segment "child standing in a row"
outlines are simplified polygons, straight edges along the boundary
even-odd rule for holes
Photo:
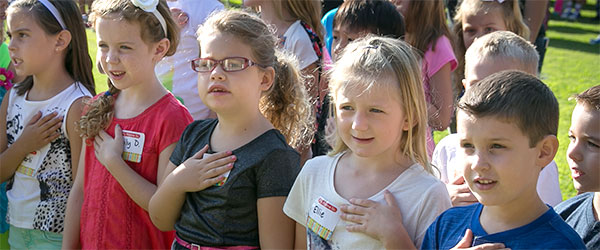
[[[429,162],[426,149],[426,139],[427,113],[419,65],[415,52],[406,42],[391,38],[372,37],[353,42],[346,47],[330,75],[330,92],[335,104],[336,130],[333,135],[333,151],[327,156],[316,157],[307,162],[296,180],[284,207],[284,212],[298,223],[296,230],[296,248],[342,249],[403,248],[419,246],[430,223],[441,213],[451,205],[444,184],[433,176],[433,169]],[[391,227],[380,230],[372,230],[385,221],[373,222],[373,212],[378,203],[392,203],[394,199],[400,201],[401,220],[386,224]],[[340,209],[348,213],[341,217]],[[308,232],[308,243],[303,240]],[[347,222],[339,222],[342,217]]]
[[[82,169],[77,176],[69,200],[64,243],[64,248],[75,248],[81,243],[82,248],[113,249],[142,249],[169,248],[173,238],[173,232],[162,232],[153,225],[147,212],[149,202],[164,174],[168,159],[175,147],[176,142],[186,125],[192,121],[190,114],[161,84],[153,72],[156,64],[165,56],[172,55],[177,45],[179,32],[164,1],[157,2],[122,0],[98,0],[93,3],[92,13],[90,17],[96,31],[99,61],[111,82],[108,91],[97,96],[88,104],[86,112],[79,122],[82,135],[89,140],[82,152]]]
[[[28,76],[25,80],[12,88],[3,100],[0,115],[0,162],[2,162],[0,183],[9,179],[7,187],[8,207],[8,219],[10,226],[9,243],[12,248],[21,249],[56,249],[61,247],[63,224],[68,196],[78,169],[78,164],[83,162],[79,155],[82,146],[76,124],[80,117],[85,98],[95,92],[91,70],[92,64],[87,48],[87,41],[83,23],[77,7],[73,1],[31,0],[20,0],[12,3],[8,10],[8,33],[10,37],[9,51],[18,75]]]
[[[277,39],[264,21],[256,16],[238,11],[223,11],[213,15],[199,29],[200,57],[192,61],[192,68],[198,72],[198,87],[200,96],[208,107],[216,113],[218,118],[194,122],[187,127],[172,154],[166,171],[168,175],[150,202],[150,212],[153,222],[162,230],[176,230],[176,240],[173,244],[173,249],[186,249],[196,245],[211,247],[233,246],[237,249],[271,248],[284,249],[292,248],[294,241],[294,223],[283,214],[282,208],[286,197],[300,169],[300,156],[293,148],[308,144],[314,133],[314,120],[311,115],[311,107],[297,64],[285,57],[276,49]]]

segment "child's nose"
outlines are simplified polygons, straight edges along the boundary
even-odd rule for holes
[[[226,78],[223,70],[221,66],[222,65],[218,65],[211,71],[210,76],[210,80],[213,81],[224,81]]]
[[[356,112],[353,118],[352,128],[353,130],[362,131],[367,129],[368,128],[368,124],[367,119],[364,114],[361,113],[363,112]]]
[[[114,64],[118,62],[119,60],[117,53],[113,51],[108,51],[106,55],[105,62],[107,63]]]
[[[478,150],[475,150],[474,154],[470,156],[469,157],[468,161],[470,162],[470,168],[475,171],[481,171],[486,169],[489,168],[489,164],[486,153],[482,151]]]
[[[566,154],[568,158],[576,162],[578,162],[582,160],[581,154],[580,151],[580,144],[582,144],[577,142],[579,141],[571,141],[568,146]]]

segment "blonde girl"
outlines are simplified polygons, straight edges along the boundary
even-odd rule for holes
[[[428,226],[441,212],[451,206],[443,183],[433,176],[433,170],[428,160],[425,137],[427,120],[426,107],[418,59],[410,45],[397,39],[377,37],[366,37],[349,44],[344,50],[340,59],[334,64],[329,85],[335,108],[336,130],[332,135],[333,149],[329,155],[313,158],[305,164],[296,180],[284,207],[284,212],[298,223],[296,230],[296,248],[341,249],[369,249],[419,247]],[[395,199],[401,202],[399,206],[400,215],[389,218],[377,217],[376,209],[379,204]],[[339,209],[345,213],[340,216]]]
[[[428,122],[427,143],[428,156],[431,156],[435,145],[432,134],[433,129],[440,131],[445,129],[449,126],[453,109],[452,72],[457,68],[457,61],[454,54],[452,42],[453,38],[447,26],[444,11],[444,0],[428,0],[424,1],[416,0],[405,0],[399,1],[393,1],[405,18],[406,28],[406,34],[405,41],[418,49],[423,55],[422,65],[423,85],[427,102]]]
[[[153,73],[156,63],[175,52],[179,34],[165,1],[113,0],[96,0],[93,5],[90,20],[95,30],[98,49],[98,61],[110,80],[108,91],[100,94],[88,103],[85,113],[78,124],[82,135],[88,141],[81,154],[84,164],[79,164],[82,169],[76,178],[74,187],[70,194],[63,247],[69,249],[78,247],[100,249],[146,249],[169,248],[173,238],[173,232],[162,232],[153,225],[147,212],[149,202],[162,178],[169,157],[186,125],[192,121],[190,114],[162,85]]]
[[[458,58],[459,64],[458,68],[455,72],[455,80],[454,88],[462,93],[462,80],[464,76],[465,53],[475,39],[492,32],[497,31],[510,31],[528,40],[530,35],[530,30],[523,20],[518,0],[506,0],[502,1],[494,0],[463,0],[457,9],[454,19],[453,33],[455,38],[455,52]]]
[[[87,51],[87,40],[82,20],[76,4],[72,1],[32,0],[19,0],[12,3],[7,11],[8,34],[11,38],[8,48],[17,75],[27,76],[25,80],[15,85],[4,97],[0,111],[0,149],[1,175],[0,182],[7,181],[8,213],[7,218],[10,225],[9,243],[12,248],[21,249],[55,249],[61,246],[64,219],[67,200],[80,159],[81,142],[75,123],[80,117],[84,100],[94,93],[94,83],[91,71],[92,63]]]
[[[300,156],[293,148],[309,143],[314,132],[310,104],[296,64],[279,52],[276,48],[277,39],[265,22],[258,17],[241,11],[229,10],[214,14],[197,30],[200,47],[200,58],[192,60],[192,68],[198,72],[198,84],[199,94],[207,106],[217,114],[217,119],[197,121],[187,127],[170,159],[167,169],[168,175],[150,202],[150,215],[155,225],[162,230],[175,230],[177,236],[172,249],[187,249],[199,245],[205,247],[229,247],[235,249],[252,249],[261,248],[288,249],[294,246],[294,223],[283,214],[282,209],[286,197],[300,168]]]

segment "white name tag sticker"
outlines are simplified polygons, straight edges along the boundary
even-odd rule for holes
[[[307,227],[322,238],[326,240],[330,239],[335,228],[340,219],[340,215],[341,213],[338,207],[335,206],[323,198],[324,197],[319,196],[311,206],[310,209],[307,221]]]
[[[145,140],[145,135],[142,133],[133,131],[123,130],[124,146],[124,150],[122,156],[124,160],[137,163],[141,162],[143,149]]]
[[[19,167],[17,168],[16,172],[32,177],[34,176],[37,170],[41,165],[41,162],[43,159],[41,152],[38,150],[39,151],[34,151],[29,153],[24,159],[21,163]]]
[[[221,175],[222,176],[226,177],[221,181],[215,184],[214,186],[223,186],[227,180],[229,175],[231,171],[232,170],[228,170],[228,171]],[[202,158],[205,158],[213,154],[204,153]]]

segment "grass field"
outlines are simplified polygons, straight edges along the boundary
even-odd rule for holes
[[[560,118],[558,139],[560,146],[555,159],[559,167],[560,183],[564,200],[576,195],[565,156],[569,140],[567,134],[570,124],[570,117],[575,104],[569,97],[592,86],[600,84],[600,45],[590,45],[589,40],[596,37],[600,32],[600,22],[592,20],[595,16],[595,0],[589,0],[582,13],[582,17],[576,22],[567,22],[554,17],[550,20],[547,35],[550,39],[549,45],[541,74],[541,78],[554,92],[559,102],[560,108]],[[98,92],[107,89],[106,82],[106,76],[99,74],[95,67],[94,74]],[[96,50],[95,33],[88,28],[88,35],[89,51],[95,61]],[[445,136],[448,132],[435,132],[435,138],[437,142]],[[229,0],[230,5],[239,6],[242,0]],[[554,5],[553,0],[549,6]]]

